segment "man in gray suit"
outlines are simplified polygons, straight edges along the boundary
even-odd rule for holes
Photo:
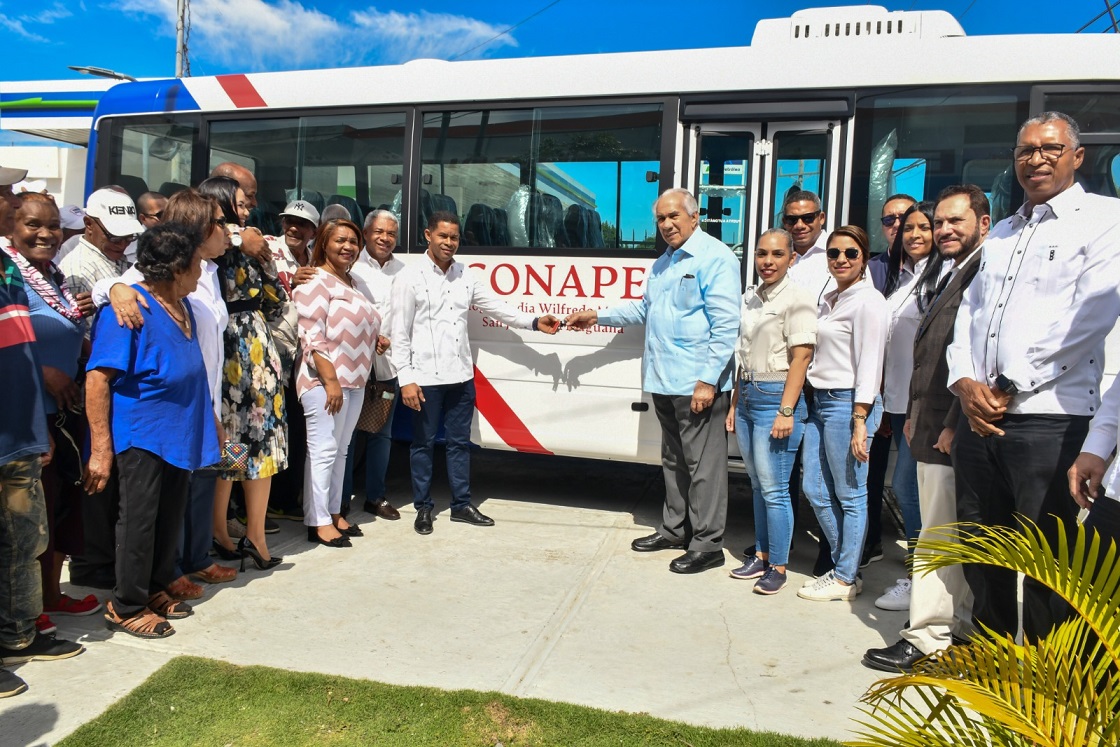
[[[915,292],[923,317],[915,338],[914,363],[905,433],[917,466],[922,531],[918,540],[927,538],[927,530],[956,521],[956,489],[950,451],[961,410],[958,398],[947,388],[948,370],[945,351],[952,341],[956,316],[964,293],[979,269],[980,248],[991,224],[989,200],[976,185],[956,185],[941,191],[934,217],[934,239],[942,259],[941,272],[924,274]],[[888,647],[867,650],[862,663],[871,668],[888,672],[909,671],[918,660],[952,644],[954,635],[966,635],[970,626],[972,596],[959,565],[922,575],[915,574],[911,591],[910,620],[899,641]]]

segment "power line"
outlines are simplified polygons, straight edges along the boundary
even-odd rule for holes
[[[1120,6],[1120,0],[1117,0],[1111,4],[1106,0],[1105,1],[1106,9],[1097,15],[1081,27],[1074,33],[1080,33],[1086,30],[1095,23],[1106,15],[1113,16],[1113,22],[1112,26],[1114,32],[1117,28],[1115,18],[1113,15],[1113,10]]]
[[[977,0],[972,0],[967,7],[961,14],[958,18],[958,21],[962,20],[968,13],[973,7],[976,4]]]
[[[542,13],[560,2],[562,0],[554,0],[542,8],[501,32],[467,50],[449,58],[450,62],[489,44],[499,38],[509,33]]]

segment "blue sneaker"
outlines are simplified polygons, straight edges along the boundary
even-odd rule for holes
[[[759,578],[765,573],[770,566],[767,561],[752,555],[746,559],[744,565],[739,568],[730,571],[729,575],[733,578],[746,580]]]
[[[786,574],[771,566],[767,568],[766,572],[756,583],[753,588],[754,593],[766,595],[770,595],[778,593],[787,584],[787,578]]]

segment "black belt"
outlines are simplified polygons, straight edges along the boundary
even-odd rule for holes
[[[261,308],[261,299],[258,297],[250,299],[228,302],[226,303],[227,311],[231,314],[245,312],[259,311]]]

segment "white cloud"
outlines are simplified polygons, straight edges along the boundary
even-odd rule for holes
[[[71,16],[72,12],[58,3],[52,7],[38,11],[33,14],[24,14],[17,16],[13,16],[6,13],[0,13],[0,26],[7,28],[16,34],[36,43],[48,43],[52,40],[27,28],[36,24],[48,25]]]
[[[203,69],[209,60],[240,71],[401,62],[420,57],[448,58],[464,53],[498,34],[505,28],[464,16],[423,11],[403,13],[395,11],[381,12],[374,7],[351,12],[349,18],[339,19],[294,0],[192,0],[190,7],[190,59]],[[176,0],[122,0],[120,11],[158,16],[166,20],[165,32],[174,34]],[[516,40],[505,34],[487,45],[468,54],[478,58],[497,46],[516,46]]]

